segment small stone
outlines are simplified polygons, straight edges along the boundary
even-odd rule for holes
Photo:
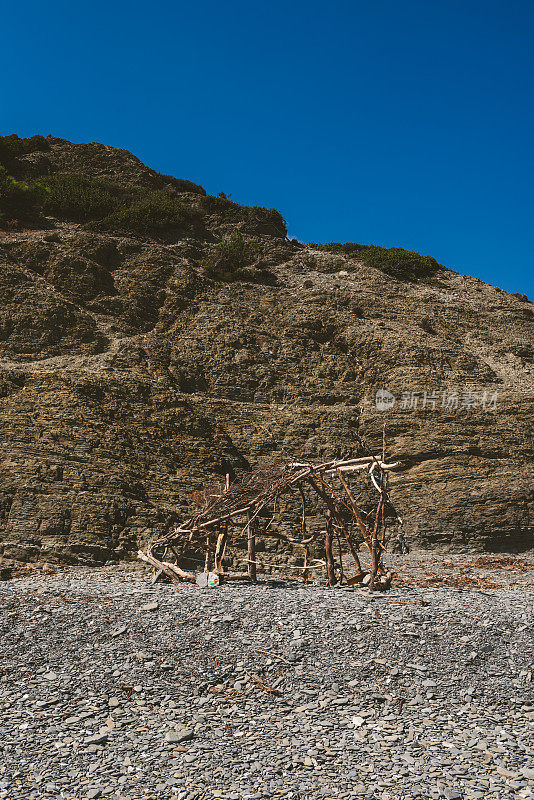
[[[100,733],[95,735],[84,738],[84,743],[88,745],[98,745],[106,743],[108,737],[108,733]]]
[[[91,788],[87,793],[87,799],[90,800],[95,800],[100,797],[102,793],[101,789],[97,788]]]
[[[422,696],[423,695],[418,694],[407,704],[411,706],[419,705],[423,704],[424,700]]]
[[[111,631],[111,635],[112,637],[116,637],[121,635],[127,631],[127,626],[120,626]]]
[[[116,697],[112,697],[108,700],[108,704],[110,708],[115,708],[119,707],[120,703],[120,699]]]
[[[155,602],[150,602],[141,606],[141,610],[147,612],[154,611],[158,609],[159,605],[157,601],[153,601]]]
[[[516,773],[501,767],[497,767],[496,772],[503,777],[513,779],[518,777],[518,774]]]
[[[534,780],[534,769],[532,768],[525,767],[521,769],[522,776],[529,780]]]
[[[189,741],[194,738],[194,731],[190,729],[185,729],[181,731],[170,731],[165,734],[165,741],[169,743],[178,744],[182,742]]]

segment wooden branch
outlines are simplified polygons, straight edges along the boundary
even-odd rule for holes
[[[344,579],[343,558],[341,543],[340,536],[336,531],[336,539],[338,547],[338,552],[340,572],[339,583],[342,584]]]
[[[206,539],[205,558],[204,569],[205,573],[210,571],[210,566],[211,544],[211,532],[208,532]]]
[[[251,581],[256,581],[256,573],[255,550],[255,538],[253,526],[254,522],[249,521],[247,528],[247,543],[248,565],[248,574]]]
[[[339,474],[338,476],[345,489],[351,503],[352,511],[365,542],[370,552],[371,552],[371,543],[367,527],[358,510],[349,488],[343,475]]]
[[[176,565],[169,562],[159,561],[150,554],[146,554],[142,551],[138,551],[138,558],[143,561],[150,564],[158,569],[162,570],[166,574],[174,580],[178,578],[187,581],[195,583],[196,581],[196,576],[192,573],[186,572]]]
[[[255,652],[257,652],[265,654],[280,660],[290,666],[291,666],[291,663],[287,660],[281,656],[273,652],[259,649],[255,649]]]
[[[336,582],[335,569],[335,565],[332,547],[332,513],[329,507],[325,513],[326,520],[325,541],[325,553],[327,573],[328,583],[326,584],[330,587],[334,586]]]
[[[257,684],[259,688],[266,692],[277,696],[281,696],[281,692],[277,689],[266,685],[256,676],[247,671],[244,672],[249,676],[251,680]]]
[[[382,490],[376,513],[372,536],[372,543],[371,556],[372,560],[371,567],[371,577],[369,586],[370,590],[374,590],[377,576],[380,567],[381,557],[381,548],[378,541],[378,533],[381,514],[384,503],[384,495]]]
[[[215,571],[221,573],[224,571],[222,562],[224,557],[228,535],[228,526],[226,525],[221,533],[220,532],[217,538],[214,561],[215,561]]]

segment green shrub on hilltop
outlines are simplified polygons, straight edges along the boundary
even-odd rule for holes
[[[433,277],[438,270],[442,268],[440,264],[433,257],[406,250],[402,248],[385,248],[371,245],[366,247],[360,256],[366,265],[374,267],[400,280],[417,281]]]
[[[437,260],[430,256],[396,247],[392,248],[387,248],[375,245],[364,245],[352,242],[346,243],[338,243],[333,242],[325,244],[311,244],[312,247],[334,253],[341,253],[351,258],[358,259],[367,265],[378,269],[399,280],[414,282],[422,282],[429,281],[442,267]]]
[[[244,213],[244,208],[239,205],[228,198],[222,192],[218,196],[208,195],[201,198],[200,203],[200,208],[208,213],[213,213],[223,217],[229,221],[237,221],[246,219],[246,213]]]
[[[0,164],[10,170],[18,158],[22,156],[30,153],[49,149],[46,140],[43,136],[38,135],[28,138],[21,138],[15,134],[4,136],[0,136]]]
[[[242,221],[248,224],[257,233],[285,237],[287,233],[287,225],[281,213],[277,210],[257,206],[249,207],[240,205],[229,199],[223,192],[217,196],[207,195],[201,198],[200,208],[210,214],[216,214],[227,222],[236,223]]]
[[[139,234],[143,235],[160,234],[170,230],[184,232],[191,227],[192,217],[191,212],[173,195],[160,190],[144,190],[137,187],[122,188],[100,179],[89,178],[83,175],[56,174],[45,178],[42,182],[48,191],[43,207],[44,212],[60,217],[88,223],[100,230],[121,234]]]
[[[139,193],[137,198],[122,205],[104,218],[97,227],[101,230],[117,233],[152,234],[163,234],[168,231],[184,233],[191,229],[194,220],[190,209],[182,203],[174,196],[159,190],[155,190],[145,193]]]
[[[258,232],[284,237],[287,235],[287,225],[285,220],[281,213],[275,208],[267,208],[254,206],[246,209],[249,221],[255,223],[258,228]]]
[[[41,182],[29,182],[16,178],[12,173],[19,174],[17,167],[17,159],[21,156],[39,150],[44,150],[49,148],[43,136],[36,136],[29,138],[21,138],[14,134],[6,136],[0,136],[0,225],[33,215],[38,211],[47,194]]]
[[[119,206],[122,201],[120,193],[104,181],[90,178],[82,175],[60,174],[45,177],[41,181],[48,191],[43,207],[44,212],[56,216],[83,222],[105,217]]]
[[[28,215],[36,211],[42,204],[46,196],[46,190],[41,184],[37,183],[29,184],[23,181],[16,180],[13,176],[9,175],[4,167],[0,165],[0,223],[9,222]]]

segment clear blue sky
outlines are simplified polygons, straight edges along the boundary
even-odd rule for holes
[[[238,202],[279,208],[288,221],[290,234],[304,241],[353,241],[400,246],[431,254],[447,266],[533,298],[534,142],[534,4],[529,0],[476,0],[294,1],[210,0],[203,2],[113,0],[84,3],[28,0],[3,6],[0,36],[1,75],[0,132],[24,134],[47,133],[77,141],[100,141],[130,150],[155,169],[199,182],[212,194],[223,190]]]

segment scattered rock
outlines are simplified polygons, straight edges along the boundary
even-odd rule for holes
[[[141,610],[145,612],[148,612],[158,610],[159,606],[158,601],[153,601],[155,602],[150,602],[141,606]]]
[[[74,785],[82,798],[94,787],[106,798],[199,800],[208,789],[214,800],[288,798],[359,800],[401,800],[447,800],[452,795],[467,800],[526,800],[534,777],[526,751],[531,704],[531,591],[397,588],[385,598],[359,589],[352,595],[313,584],[224,585],[219,592],[200,593],[195,585],[161,586],[157,596],[166,613],[138,613],[148,580],[143,573],[106,570],[70,569],[52,576],[34,576],[0,586],[0,662],[5,672],[0,684],[0,737],[4,746],[0,776],[0,798],[55,796]],[[465,656],[489,643],[492,655],[467,662]],[[128,620],[128,637],[108,635],[120,619]],[[434,556],[417,553],[412,562],[427,565]],[[412,556],[399,556],[395,561],[405,569]],[[49,682],[44,676],[53,670],[58,680]],[[418,632],[416,645],[404,632]],[[227,617],[234,623],[211,624]],[[45,617],[36,608],[51,609]]]
[[[185,729],[181,731],[170,731],[165,734],[165,741],[169,743],[178,744],[187,741],[191,741],[194,737],[194,731],[190,729]]]
[[[88,745],[98,745],[105,744],[108,739],[108,733],[98,733],[100,734],[93,735],[85,738],[84,743]]]

